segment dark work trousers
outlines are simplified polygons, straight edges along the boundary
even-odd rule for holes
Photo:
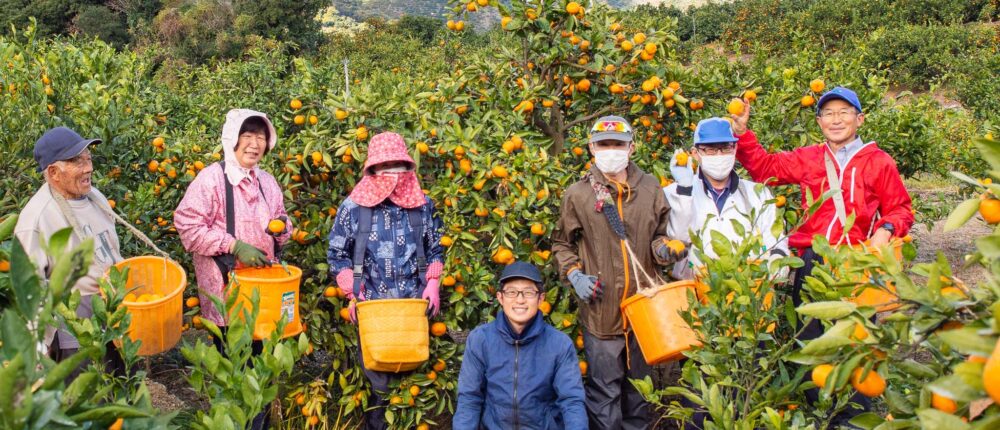
[[[585,380],[586,404],[590,430],[618,430],[649,429],[651,424],[651,407],[628,379],[642,379],[652,374],[652,367],[646,363],[634,334],[628,335],[628,350],[626,354],[626,336],[619,336],[609,339],[600,339],[584,330],[584,352],[589,365]]]
[[[413,372],[403,372],[397,373],[376,371],[367,369],[364,364],[360,345],[359,344],[358,353],[359,362],[366,377],[372,386],[373,393],[369,398],[368,406],[370,409],[365,412],[363,430],[384,430],[389,428],[385,418],[385,409],[389,404],[388,394],[391,384],[396,383],[402,379],[402,376]]]
[[[120,353],[112,341],[106,345],[106,352],[102,361],[104,365],[104,372],[118,376],[125,376],[125,364]],[[68,358],[78,352],[80,348],[60,348],[59,344],[60,340],[59,337],[67,335],[57,330],[56,336],[49,348],[49,357],[55,361],[60,362]],[[65,379],[65,383],[68,385],[78,377],[90,364],[90,360],[86,359],[77,366]]]
[[[270,404],[265,404],[262,411],[254,417],[250,424],[250,430],[263,430],[269,428],[270,414]],[[228,355],[225,351],[223,338],[227,336],[227,327],[221,325],[219,328],[223,337],[221,338],[213,336],[212,340],[215,347],[222,355],[228,358]],[[251,345],[252,351],[252,356],[258,356],[262,353],[263,347],[262,341],[253,340]],[[253,367],[252,360],[248,360],[248,366]]]
[[[807,248],[801,255],[804,265],[796,271],[791,295],[794,304],[797,308],[802,303],[801,292],[805,277],[811,275],[814,264],[822,264],[822,257],[815,254],[812,248]],[[852,418],[871,409],[870,399],[856,391],[851,398],[852,402],[861,405],[861,410],[849,406],[834,417],[831,423],[834,427],[848,424]],[[796,339],[804,341],[811,340],[819,337],[825,332],[819,320],[813,319]],[[819,388],[805,390],[806,399],[811,403],[815,403],[819,397]],[[804,376],[806,380],[811,380],[811,372],[807,372]]]

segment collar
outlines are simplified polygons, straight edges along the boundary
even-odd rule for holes
[[[497,328],[500,333],[502,338],[509,344],[513,344],[518,341],[523,344],[529,342],[539,335],[542,329],[541,324],[543,325],[541,311],[537,312],[535,316],[524,328],[520,334],[515,333],[502,309],[498,313],[496,318]]]
[[[738,189],[740,178],[734,167],[729,176],[729,182],[725,188],[731,193],[735,193]],[[712,189],[714,192],[714,188],[700,169],[698,175],[702,182],[704,190],[707,194]]]
[[[636,187],[644,172],[632,161],[630,160],[626,170],[626,183],[631,187]],[[607,186],[612,185],[608,178],[593,164],[590,171],[597,182]]]
[[[864,144],[860,136],[856,136],[854,140],[843,147],[837,151],[833,151],[831,147],[831,152],[834,152],[834,154],[841,153],[848,155],[854,154],[861,150]],[[829,144],[827,141],[827,146],[829,149]]]

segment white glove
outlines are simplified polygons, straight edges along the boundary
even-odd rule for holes
[[[689,158],[685,166],[677,166],[677,156],[683,151],[680,149],[676,149],[670,161],[670,170],[672,178],[678,186],[685,187],[693,186],[694,174],[692,167],[692,160]]]

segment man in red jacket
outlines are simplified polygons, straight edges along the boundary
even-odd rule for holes
[[[784,152],[769,154],[759,143],[754,133],[747,128],[750,111],[749,105],[741,116],[733,116],[733,130],[738,139],[736,156],[754,180],[772,185],[800,184],[803,203],[808,192],[815,200],[832,188],[839,188],[841,192],[828,199],[811,215],[806,214],[803,223],[789,238],[790,247],[795,248],[805,264],[796,273],[792,294],[796,307],[801,303],[800,293],[804,277],[810,275],[816,256],[811,248],[813,236],[822,235],[833,245],[856,245],[868,240],[873,247],[886,246],[892,237],[904,237],[915,220],[911,211],[911,200],[892,157],[878,147],[875,142],[864,143],[857,133],[865,118],[861,104],[855,92],[843,87],[836,87],[822,96],[817,103],[816,120],[826,140],[822,143]],[[818,321],[814,321],[802,332],[801,340],[815,339],[824,332]],[[848,409],[834,418],[835,423],[845,423],[860,412]],[[856,394],[852,400],[867,410],[870,405],[866,397]],[[854,221],[849,230],[845,231],[848,217],[853,214]],[[818,394],[817,389],[805,394],[813,401]]]

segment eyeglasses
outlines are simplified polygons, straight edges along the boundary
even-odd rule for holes
[[[729,144],[727,145],[696,146],[696,149],[701,153],[708,156],[723,154],[732,154],[735,150],[735,145]]]
[[[539,296],[540,292],[536,290],[526,290],[522,291],[512,290],[502,290],[501,292],[505,298],[511,299],[515,298],[519,295],[523,296],[526,299],[533,299]]]
[[[849,110],[843,110],[839,111],[825,110],[821,111],[819,116],[824,120],[829,121],[833,120],[836,118],[845,119],[849,119],[859,113],[855,110],[851,109]]]

